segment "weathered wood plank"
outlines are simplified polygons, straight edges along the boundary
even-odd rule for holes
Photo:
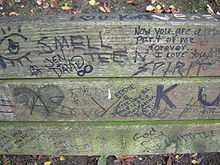
[[[31,80],[1,81],[0,88],[1,95],[0,110],[0,120],[7,120],[34,121],[113,121],[140,120],[153,120],[157,119],[166,120],[195,119],[220,119],[220,79],[216,78],[206,79],[187,78],[181,79],[145,79],[141,78],[125,79],[120,79],[101,79],[67,80]]]
[[[215,16],[203,15],[199,16],[193,15],[160,15],[150,14],[122,15],[118,14],[108,15],[97,15],[54,16],[40,17],[33,18],[29,17],[13,18],[0,18],[0,24],[2,33],[0,36],[0,78],[7,78],[54,77],[142,77],[150,76],[155,77],[159,76],[163,77],[170,76],[180,77],[187,76],[220,76],[220,25],[220,16]]]
[[[219,119],[220,101],[220,16],[200,15],[185,15],[181,14],[169,15],[141,14],[127,15],[128,14],[88,15],[81,15],[5,18],[0,18],[1,33],[0,38],[0,121],[0,154],[72,154],[76,155],[91,154],[105,155],[110,154],[143,154],[166,153],[207,152],[220,151],[220,120],[202,120],[205,119]],[[158,79],[144,78],[142,77],[159,77]],[[82,79],[78,77],[91,77]]]
[[[132,123],[125,122],[124,124],[118,123],[92,123],[88,124],[78,123],[32,123],[23,122],[10,124],[7,122],[0,122],[0,154],[49,154],[54,155],[58,154],[67,155],[71,154],[76,155],[95,154],[99,155],[114,154],[142,154],[175,153],[204,152],[209,152],[220,151],[220,123],[200,123],[188,124],[184,123],[174,124],[170,124],[159,122],[157,124],[141,123]]]

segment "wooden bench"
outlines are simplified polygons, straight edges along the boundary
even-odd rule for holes
[[[173,153],[206,152],[220,151],[220,55],[220,16],[202,15],[185,15],[181,14],[171,15],[141,14],[105,14],[85,15],[45,16],[0,18],[1,35],[0,40],[0,90],[1,94],[0,103],[0,154],[46,154],[79,155],[140,154]]]

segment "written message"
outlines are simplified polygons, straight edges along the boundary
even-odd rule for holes
[[[33,78],[42,77],[113,77],[162,76],[160,77],[173,76],[181,77],[188,76],[219,76],[220,50],[220,34],[219,21],[214,16],[206,17],[207,20],[213,20],[208,25],[198,21],[194,24],[185,25],[186,18],[182,17],[184,21],[177,21],[157,22],[152,21],[138,22],[139,18],[147,18],[145,17],[134,17],[131,22],[127,21],[130,17],[127,16],[121,17],[125,20],[115,21],[108,18],[101,20],[101,16],[96,19],[100,19],[97,25],[92,24],[96,16],[84,15],[77,18],[73,17],[63,25],[59,24],[59,20],[54,20],[54,27],[49,24],[43,24],[32,23],[31,28],[28,28],[28,22],[21,25],[11,26],[10,25],[1,27],[2,34],[0,40],[0,75],[2,78],[17,77],[29,77]],[[154,17],[164,21],[164,19],[154,16]]]
[[[63,125],[46,125],[40,124],[29,126],[28,127],[27,122],[18,124],[14,127],[6,125],[0,125],[0,154],[40,154],[67,155],[85,155],[93,153],[99,155],[107,155],[109,152],[122,155],[127,154],[139,154],[178,153],[201,152],[218,152],[220,148],[219,135],[220,135],[219,124],[201,124],[203,125],[195,124],[166,124],[138,126],[129,126],[129,124],[124,125],[104,126],[103,125],[97,126],[86,126],[62,124]]]

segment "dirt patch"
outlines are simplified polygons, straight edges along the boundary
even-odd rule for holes
[[[134,156],[133,158],[131,157],[125,159],[119,158],[116,157],[118,156],[111,156],[107,157],[107,165],[193,165],[194,163],[198,165],[219,165],[220,163],[220,153],[214,152],[216,153],[201,153],[187,154],[173,155],[175,154],[157,155],[142,155]]]
[[[63,160],[62,158],[61,160],[61,156],[38,155],[1,155],[0,158],[0,165],[44,165],[47,163],[51,165],[97,165],[97,164],[99,157],[100,156],[62,156]]]
[[[96,0],[96,5],[89,4],[89,0],[0,0],[0,16],[9,16],[11,12],[14,12],[21,16],[44,15],[72,14],[87,13],[101,13],[100,7],[106,6],[111,13],[146,13],[146,6],[151,5],[151,0]],[[181,13],[188,14],[208,14],[207,9],[207,5],[208,3],[215,13],[220,12],[220,2],[217,0],[177,0],[160,0],[160,4],[164,4],[167,7],[173,5],[175,8],[180,9]],[[68,6],[67,10],[63,10],[62,6]],[[51,1],[57,2],[52,4]]]

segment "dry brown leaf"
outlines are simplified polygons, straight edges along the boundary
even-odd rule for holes
[[[51,0],[50,5],[51,8],[56,8],[57,6],[57,1]]]
[[[199,154],[197,153],[195,153],[190,156],[191,157],[195,157]]]
[[[134,155],[116,155],[114,156],[118,159],[131,159],[137,157]]]
[[[69,7],[65,2],[64,6],[61,7],[62,10],[67,11],[71,10],[73,8]]]
[[[159,14],[160,14],[164,11],[160,9],[159,9],[155,9],[154,13]]]
[[[208,13],[214,15],[215,13],[212,8],[208,3],[207,6],[206,4]]]
[[[104,13],[106,13],[106,11],[104,7],[100,7],[99,10]]]
[[[38,5],[42,5],[43,1],[44,0],[37,0],[36,2]]]
[[[151,0],[151,4],[154,5],[158,4],[158,0]]]
[[[178,160],[180,159],[180,156],[179,155],[175,155],[175,159]]]
[[[163,9],[162,8],[161,5],[156,5],[156,9],[159,10]]]
[[[104,3],[104,6],[99,8],[101,12],[105,13],[109,13],[110,11],[110,9],[107,5],[107,3]]]
[[[127,3],[134,5],[138,5],[140,3],[138,1],[130,0],[128,0]]]
[[[146,7],[146,11],[154,12],[153,11],[155,10],[155,6],[151,5],[149,5]]]
[[[31,9],[30,12],[33,13],[34,13],[34,9]]]
[[[21,15],[15,12],[11,12],[10,11],[9,16],[18,16]]]
[[[44,3],[42,7],[45,9],[49,7],[50,6],[49,3]]]

